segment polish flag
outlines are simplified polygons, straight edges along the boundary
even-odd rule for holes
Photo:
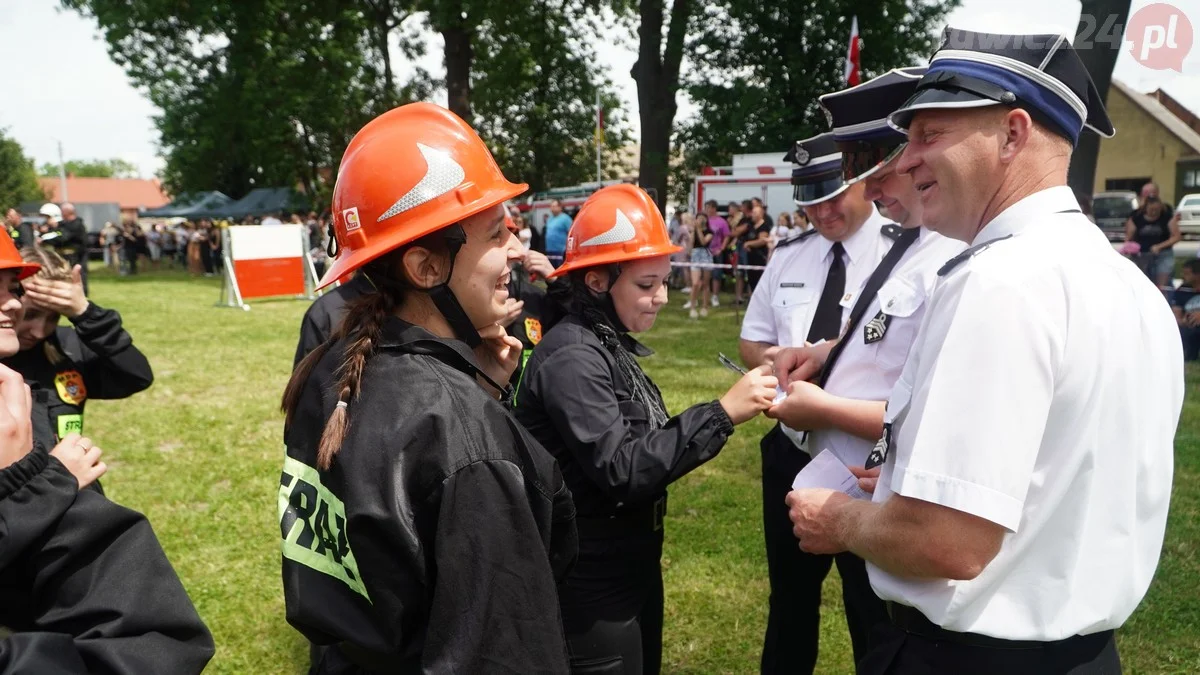
[[[846,58],[845,71],[844,76],[847,86],[855,86],[861,83],[861,65],[860,58],[861,40],[859,33],[856,15],[852,20],[852,24],[850,38]]]

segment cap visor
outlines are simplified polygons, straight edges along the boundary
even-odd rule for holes
[[[841,188],[820,198],[809,201],[804,201],[796,200],[795,204],[802,207],[813,206],[837,197],[843,192],[851,186],[848,184],[844,184]]]
[[[878,163],[867,170],[845,179],[846,186],[849,187],[870,177],[876,173],[885,166],[893,161],[895,157]]]
[[[843,179],[848,187],[868,178],[896,160],[903,152],[908,142],[904,142],[894,148],[887,153],[883,159],[864,171],[857,173],[847,178],[844,170]]]
[[[994,100],[982,97],[974,93],[962,90],[952,90],[928,88],[919,91],[911,97],[897,110],[888,116],[888,123],[895,129],[906,134],[914,114],[919,110],[942,109],[962,109],[984,107],[1002,104]]]
[[[821,181],[794,185],[794,201],[797,206],[812,206],[837,197],[850,186],[842,180],[841,166],[837,166],[839,172]]]

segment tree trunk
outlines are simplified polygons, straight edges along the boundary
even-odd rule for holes
[[[308,172],[301,172],[301,181],[306,194],[315,202],[318,188],[320,184],[319,177],[319,160],[316,154],[310,131],[301,121],[298,126],[304,151]]]
[[[461,3],[455,3],[459,5],[455,11],[446,11],[448,22],[440,31],[444,39],[444,64],[446,68],[446,83],[449,109],[470,124],[472,119],[470,100],[471,83],[470,79],[473,62],[473,51],[472,46],[473,30],[463,15]]]
[[[670,141],[676,109],[675,97],[679,84],[679,70],[683,55],[684,39],[692,7],[692,0],[675,0],[672,6],[665,51],[661,48],[664,11],[664,0],[641,0],[639,4],[640,23],[639,30],[639,55],[630,73],[637,85],[641,131],[641,144],[639,162],[639,184],[651,194],[661,211],[665,211],[670,153]]]
[[[399,99],[394,74],[390,60],[388,40],[391,31],[402,24],[408,13],[397,14],[396,0],[366,0],[365,4],[369,11],[367,14],[371,19],[370,37],[372,45],[382,66],[382,80],[379,84],[381,113],[399,104]]]
[[[388,37],[390,30],[390,24],[385,20],[377,23],[373,31],[377,50],[383,66],[383,84],[381,93],[385,104],[382,109],[387,110],[395,106],[398,101],[394,76],[391,64],[388,43]]]
[[[1106,26],[1125,26],[1130,12],[1130,0],[1081,0],[1081,22],[1074,43],[1078,47],[1077,52],[1093,81],[1102,101],[1107,99],[1114,67],[1120,52],[1122,36],[1115,36],[1111,39],[1104,39],[1102,28]],[[1100,142],[1100,137],[1093,132],[1084,130],[1073,153],[1068,175],[1068,184],[1077,195],[1090,197],[1093,193]],[[1107,22],[1110,16],[1115,16],[1115,22]],[[1082,44],[1085,39],[1091,44]]]

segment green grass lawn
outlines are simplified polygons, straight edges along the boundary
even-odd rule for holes
[[[111,469],[104,482],[110,498],[146,513],[218,644],[209,673],[301,673],[307,661],[306,642],[285,623],[280,580],[276,493],[283,449],[279,397],[290,372],[299,323],[307,303],[288,300],[257,302],[249,312],[215,307],[220,282],[167,272],[121,278],[97,271],[92,278],[92,298],[99,304],[120,310],[133,337],[155,368],[156,382],[150,390],[125,401],[90,403],[86,430],[103,448]],[[740,427],[722,454],[673,487],[664,560],[666,594],[665,673],[756,673],[768,592],[762,544],[758,440],[770,427],[764,418]],[[1200,671],[1200,402],[1190,395],[1200,370],[1188,368],[1189,394],[1177,439],[1174,498],[1162,562],[1146,600],[1118,636],[1128,673],[1194,673]],[[660,386],[672,411],[719,396],[735,377],[717,363],[717,351],[735,356],[738,324],[732,308],[722,307],[705,320],[691,322],[680,308],[683,297],[673,291],[671,306],[644,340],[659,353],[642,361]],[[849,642],[842,615],[836,570],[826,585],[819,673],[852,673]]]

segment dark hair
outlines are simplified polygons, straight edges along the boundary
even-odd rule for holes
[[[598,302],[588,289],[585,279],[589,271],[596,270],[608,271],[610,288],[616,282],[621,270],[621,262],[601,265],[595,265],[570,271],[558,281],[547,286],[547,302],[544,307],[542,320],[543,335],[568,314],[581,315],[587,306],[598,307]]]
[[[281,404],[285,417],[285,429],[290,426],[306,384],[313,370],[333,345],[347,339],[342,362],[335,371],[338,404],[327,421],[320,439],[317,456],[318,469],[328,469],[334,456],[341,449],[349,423],[348,407],[359,395],[367,361],[374,353],[382,334],[383,325],[403,300],[404,294],[415,288],[403,271],[402,257],[409,249],[420,246],[438,255],[448,255],[449,249],[443,229],[411,242],[368,263],[359,270],[375,289],[347,303],[343,319],[329,339],[306,356],[296,367],[286,387]]]
[[[718,203],[714,200],[707,200],[704,205],[705,208],[711,208],[715,209],[719,208]]]
[[[1200,274],[1200,259],[1192,258],[1185,261],[1182,266],[1185,270],[1186,269],[1194,274]]]

